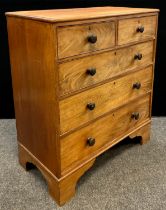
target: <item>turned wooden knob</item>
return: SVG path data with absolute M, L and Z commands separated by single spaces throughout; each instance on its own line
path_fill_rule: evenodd
M 95 103 L 89 103 L 88 102 L 87 107 L 89 110 L 93 110 L 95 107 Z
M 95 138 L 90 137 L 87 139 L 87 143 L 89 146 L 93 146 L 95 143 Z
M 134 112 L 133 114 L 132 112 L 131 118 L 137 120 L 139 119 L 139 112 Z
M 137 60 L 141 60 L 143 56 L 142 55 L 141 53 L 137 53 L 136 55 L 135 53 L 134 59 Z
M 96 74 L 96 69 L 94 68 L 89 68 L 91 69 L 87 69 L 87 74 L 93 76 Z
M 137 32 L 143 33 L 144 31 L 144 26 L 140 26 L 137 28 Z
M 137 82 L 133 84 L 133 89 L 140 89 L 141 87 L 141 83 L 139 82 Z
M 90 35 L 88 38 L 88 42 L 92 43 L 93 44 L 97 42 L 97 36 L 95 35 Z

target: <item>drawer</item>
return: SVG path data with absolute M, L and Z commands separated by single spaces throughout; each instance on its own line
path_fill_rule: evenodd
M 128 19 L 119 20 L 118 27 L 118 45 L 121 45 L 129 43 L 134 42 L 140 41 L 146 39 L 153 38 L 155 37 L 157 20 L 157 16 L 150 16 L 148 17 L 144 17 Z
M 153 45 L 154 45 L 153 41 L 143 43 L 134 45 L 130 47 L 126 48 L 118 49 L 120 50 L 106 52 L 99 54 L 82 58 L 80 59 L 73 60 L 69 62 L 63 63 L 59 65 L 59 78 L 60 86 L 59 84 L 60 92 L 61 96 L 69 93 L 92 85 L 102 81 L 118 75 L 126 72 L 132 69 L 143 66 L 149 64 L 153 62 Z M 135 55 L 139 53 L 142 54 L 142 60 L 134 59 Z M 96 70 L 96 72 L 93 76 L 93 74 Z
M 78 127 L 104 114 L 117 107 L 146 93 L 151 90 L 152 86 L 152 66 L 125 76 L 110 82 L 78 94 L 67 98 L 60 101 L 60 126 L 61 134 Z M 133 89 L 133 84 L 135 86 Z
M 89 159 L 89 156 L 92 156 L 98 153 L 100 149 L 108 144 L 110 144 L 121 136 L 123 135 L 127 135 L 127 132 L 134 130 L 138 126 L 143 122 L 149 118 L 149 114 L 150 94 L 140 99 L 127 105 L 104 117 L 77 131 L 61 139 L 60 143 L 61 153 L 61 167 L 62 171 L 63 171 L 73 164 L 77 163 L 86 159 Z M 139 112 L 139 117 L 135 119 L 132 117 L 134 113 L 138 115 Z M 95 138 L 95 143 L 93 146 L 94 140 Z
M 78 25 L 62 27 L 58 27 L 57 29 L 58 43 L 58 56 L 59 58 L 63 58 L 93 51 L 113 47 L 115 44 L 115 24 L 116 23 L 108 21 L 110 22 L 91 23 L 93 24 Z

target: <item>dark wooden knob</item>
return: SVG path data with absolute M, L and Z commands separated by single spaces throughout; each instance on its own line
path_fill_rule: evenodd
M 134 57 L 135 60 L 141 60 L 143 56 L 142 55 L 141 53 L 137 53 Z
M 88 42 L 92 43 L 93 44 L 97 42 L 97 36 L 95 35 L 90 35 L 88 38 Z
M 133 84 L 133 89 L 140 89 L 141 87 L 141 83 L 139 82 L 137 82 Z
M 87 143 L 89 146 L 93 146 L 95 143 L 95 138 L 90 137 L 87 139 Z
M 143 33 L 144 31 L 144 27 L 143 26 L 139 26 L 137 29 L 137 32 Z
M 93 110 L 95 107 L 95 103 L 89 103 L 88 102 L 87 107 L 89 110 Z
M 139 119 L 139 112 L 134 112 L 133 114 L 132 112 L 131 118 L 137 120 Z
M 89 68 L 91 69 L 87 69 L 87 74 L 93 76 L 96 74 L 96 69 L 94 68 Z

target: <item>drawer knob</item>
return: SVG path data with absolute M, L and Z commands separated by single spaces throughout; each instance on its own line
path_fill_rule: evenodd
M 143 33 L 144 31 L 144 27 L 143 26 L 139 26 L 137 29 L 137 32 Z
M 89 110 L 93 110 L 95 107 L 95 103 L 89 103 L 88 102 L 87 107 Z
M 89 68 L 91 69 L 87 69 L 87 74 L 93 76 L 96 74 L 96 69 L 94 68 Z
M 87 143 L 89 146 L 93 146 L 95 143 L 95 138 L 90 137 L 87 139 Z
M 142 55 L 141 53 L 137 53 L 134 57 L 135 60 L 141 60 L 143 56 Z
M 139 119 L 139 112 L 134 112 L 133 114 L 132 112 L 131 118 L 137 120 Z
M 90 35 L 88 38 L 88 42 L 92 43 L 92 44 L 96 43 L 97 39 L 97 36 L 95 35 Z
M 139 82 L 137 82 L 133 84 L 133 89 L 140 89 L 141 87 L 141 83 Z

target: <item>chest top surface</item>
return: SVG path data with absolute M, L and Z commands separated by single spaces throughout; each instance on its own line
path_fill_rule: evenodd
M 90 8 L 83 8 L 63 9 L 43 10 L 31 11 L 27 11 L 7 12 L 6 15 L 9 16 L 13 16 L 31 19 L 34 19 L 47 22 L 57 22 L 72 21 L 88 19 L 99 18 L 105 18 L 110 17 L 127 15 L 138 14 L 151 13 L 160 11 L 157 9 L 135 8 L 117 7 L 92 7 Z

